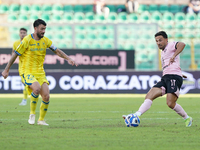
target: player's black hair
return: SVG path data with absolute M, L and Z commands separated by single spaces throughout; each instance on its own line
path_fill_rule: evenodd
M 37 27 L 41 24 L 45 26 L 46 26 L 46 22 L 45 21 L 41 19 L 38 19 L 34 21 L 33 26 L 36 27 Z
M 25 28 L 20 28 L 20 32 L 22 30 L 27 32 L 27 29 Z
M 156 33 L 155 36 L 155 37 L 159 36 L 163 36 L 163 38 L 167 39 L 168 37 L 168 36 L 165 31 L 160 31 Z

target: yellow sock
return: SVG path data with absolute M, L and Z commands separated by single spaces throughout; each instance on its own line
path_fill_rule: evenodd
M 39 121 L 44 120 L 45 115 L 46 115 L 49 104 L 49 102 L 42 101 L 40 107 L 40 112 Z
M 23 93 L 23 99 L 27 99 L 27 92 L 26 88 L 24 88 Z
M 30 108 L 30 114 L 35 114 L 35 112 L 37 104 L 39 97 L 39 95 L 35 95 L 32 91 L 31 95 L 31 99 Z

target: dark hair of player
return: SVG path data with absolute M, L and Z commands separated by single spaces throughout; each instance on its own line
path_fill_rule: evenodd
M 155 36 L 155 37 L 159 36 L 163 36 L 163 38 L 167 39 L 168 37 L 165 31 L 160 31 L 156 33 Z
M 25 28 L 20 28 L 20 32 L 22 30 L 27 32 L 27 29 Z
M 41 24 L 45 26 L 46 26 L 46 22 L 45 21 L 41 19 L 38 19 L 34 21 L 33 26 L 36 27 L 37 27 Z

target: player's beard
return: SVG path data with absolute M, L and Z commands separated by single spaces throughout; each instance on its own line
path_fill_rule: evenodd
M 40 39 L 44 37 L 45 36 L 38 33 L 37 34 L 38 38 L 40 38 Z
M 164 50 L 166 46 L 165 45 L 161 46 L 163 45 L 159 45 L 159 49 L 160 49 Z
M 164 50 L 164 46 L 160 46 L 160 49 Z
M 167 44 L 165 44 L 162 48 L 163 51 L 165 48 L 166 48 Z

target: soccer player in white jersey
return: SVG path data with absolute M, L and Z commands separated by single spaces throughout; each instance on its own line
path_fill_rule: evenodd
M 153 86 L 147 94 L 143 103 L 135 114 L 139 117 L 144 113 L 151 107 L 153 100 L 165 94 L 167 94 L 166 99 L 167 105 L 184 119 L 186 127 L 190 127 L 192 124 L 192 117 L 188 116 L 184 109 L 177 103 L 177 100 L 179 96 L 179 92 L 183 81 L 182 76 L 182 72 L 180 66 L 180 58 L 179 54 L 184 50 L 185 44 L 181 42 L 168 42 L 168 38 L 167 34 L 163 31 L 161 31 L 155 34 L 155 38 L 158 48 L 162 50 L 161 55 L 162 67 L 163 71 L 163 75 L 161 79 L 158 83 Z M 126 115 L 121 116 L 125 119 Z

